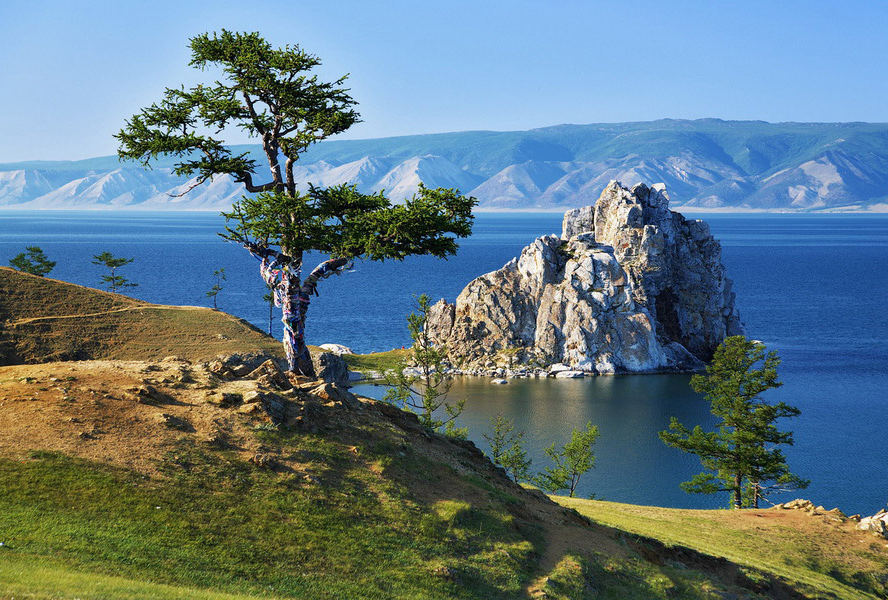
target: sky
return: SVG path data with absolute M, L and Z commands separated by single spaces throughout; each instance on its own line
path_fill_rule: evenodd
M 113 136 L 138 109 L 160 98 L 164 88 L 200 83 L 202 73 L 189 67 L 188 38 L 210 30 L 258 31 L 274 45 L 295 44 L 323 59 L 319 74 L 329 80 L 350 72 L 348 83 L 364 121 L 339 137 L 349 139 L 470 130 L 522 130 L 564 123 L 642 121 L 663 118 L 708 118 L 773 121 L 888 122 L 888 79 L 885 75 L 884 25 L 888 22 L 888 2 L 748 1 L 562 1 L 556 0 L 320 1 L 79 1 L 0 0 L 0 162 L 35 160 L 73 160 L 116 153 Z M 227 142 L 244 143 L 250 140 L 234 135 Z

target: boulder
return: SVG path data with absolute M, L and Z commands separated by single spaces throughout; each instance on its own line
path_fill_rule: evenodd
M 509 383 L 507 379 L 501 378 L 495 378 L 490 381 L 491 384 L 498 385 L 504 385 Z
M 585 377 L 585 373 L 581 371 L 569 370 L 567 371 L 560 371 L 555 374 L 555 378 L 569 378 L 573 379 Z
M 267 387 L 272 387 L 280 389 L 289 389 L 292 387 L 288 378 L 279 368 L 277 364 L 274 360 L 268 359 L 251 372 L 244 376 L 248 379 L 252 379 Z
M 358 399 L 344 388 L 334 383 L 327 382 L 316 386 L 308 390 L 308 393 L 326 402 L 331 402 L 335 404 L 340 404 L 346 407 L 354 409 L 362 409 L 362 404 Z
M 325 352 L 312 355 L 312 361 L 316 372 L 316 376 L 326 382 L 347 385 L 349 381 L 349 375 L 348 366 L 340 356 L 331 352 Z
M 442 300 L 431 307 L 427 326 L 434 342 L 448 346 L 451 360 L 465 371 L 550 367 L 549 372 L 576 371 L 595 374 L 699 370 L 726 336 L 744 332 L 734 306 L 735 294 L 720 262 L 720 247 L 703 221 L 691 221 L 668 209 L 668 198 L 662 185 L 637 185 L 630 190 L 613 181 L 602 193 L 596 204 L 566 212 L 561 238 L 553 235 L 538 238 L 500 269 L 471 281 L 452 304 Z
M 338 356 L 345 354 L 350 355 L 355 353 L 348 347 L 340 344 L 328 343 L 318 346 L 324 350 L 330 352 Z
M 888 511 L 884 509 L 869 517 L 861 518 L 856 527 L 860 530 L 870 531 L 874 534 L 882 537 L 888 539 Z

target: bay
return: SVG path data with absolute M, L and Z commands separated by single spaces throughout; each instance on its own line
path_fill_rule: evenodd
M 773 401 L 783 400 L 802 409 L 802 415 L 782 424 L 795 432 L 796 445 L 785 450 L 793 471 L 812 480 L 811 488 L 794 494 L 848 512 L 874 513 L 888 501 L 888 437 L 884 430 L 888 401 L 888 217 L 879 215 L 753 215 L 703 215 L 723 246 L 723 261 L 738 293 L 738 304 L 749 335 L 780 353 L 783 387 L 767 393 Z M 696 459 L 664 446 L 656 436 L 675 415 L 688 425 L 713 423 L 705 402 L 690 390 L 687 375 L 635 375 L 574 380 L 516 381 L 506 386 L 493 386 L 483 379 L 459 378 L 451 395 L 469 400 L 461 422 L 470 428 L 470 437 L 484 450 L 489 418 L 503 412 L 526 430 L 536 469 L 546 465 L 543 447 L 567 440 L 571 429 L 591 420 L 602 430 L 597 446 L 597 467 L 582 479 L 579 493 L 617 501 L 680 507 L 725 507 L 726 497 L 686 495 L 677 486 L 700 469 Z M 0 211 L 0 265 L 29 245 L 40 245 L 58 264 L 51 277 L 97 287 L 103 270 L 90 262 L 93 255 L 106 251 L 136 260 L 119 272 L 140 285 L 130 290 L 132 296 L 157 303 L 210 305 L 205 293 L 213 285 L 212 270 L 225 267 L 228 279 L 217 299 L 221 309 L 268 328 L 268 311 L 255 259 L 217 236 L 224 222 L 218 215 L 206 213 L 26 212 Z M 386 350 L 410 343 L 404 319 L 417 293 L 453 299 L 471 278 L 502 266 L 536 236 L 560 231 L 560 214 L 478 214 L 474 236 L 464 241 L 457 256 L 445 261 L 420 256 L 389 263 L 358 263 L 353 272 L 324 282 L 310 309 L 307 333 L 310 343 L 341 342 L 360 352 Z M 381 388 L 362 385 L 358 391 L 379 396 Z

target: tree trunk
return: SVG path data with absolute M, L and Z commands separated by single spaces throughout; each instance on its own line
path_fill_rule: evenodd
M 284 307 L 285 344 L 288 344 L 287 340 L 292 339 L 288 347 L 288 360 L 290 371 L 311 378 L 316 377 L 310 354 L 304 341 L 305 318 L 310 304 L 311 295 L 316 293 L 317 284 L 321 280 L 335 273 L 348 263 L 347 259 L 336 258 L 325 261 L 316 267 L 300 287 L 297 279 L 294 283 L 286 276 L 287 286 L 285 290 L 285 303 L 289 305 Z M 288 313 L 293 316 L 288 318 Z
M 282 253 L 278 253 L 268 248 L 254 244 L 245 244 L 250 251 L 261 260 L 261 271 L 263 279 L 282 307 L 283 340 L 289 371 L 295 374 L 314 379 L 316 375 L 304 337 L 305 318 L 310 302 L 310 295 L 316 293 L 318 281 L 336 273 L 350 261 L 344 258 L 331 258 L 317 266 L 300 286 L 300 275 L 302 260 L 301 251 L 295 256 L 290 255 L 284 247 Z
M 740 474 L 736 474 L 734 478 L 733 497 L 734 504 L 734 508 L 738 510 L 742 508 L 742 478 Z
M 289 273 L 283 272 L 281 282 L 282 308 L 283 312 L 282 321 L 284 330 L 283 341 L 288 363 L 288 370 L 295 374 L 314 379 L 316 375 L 304 337 L 305 308 L 307 309 L 308 301 L 303 302 L 303 296 L 298 278 L 292 277 Z

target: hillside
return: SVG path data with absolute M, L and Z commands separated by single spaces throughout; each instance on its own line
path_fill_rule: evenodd
M 514 132 L 474 131 L 361 140 L 328 140 L 310 148 L 295 167 L 296 181 L 325 185 L 352 182 L 365 192 L 385 190 L 398 200 L 414 193 L 420 180 L 430 187 L 455 187 L 479 199 L 481 210 L 562 210 L 591 203 L 611 179 L 629 186 L 642 181 L 666 183 L 675 205 L 687 208 L 797 211 L 888 210 L 888 124 L 856 123 L 768 123 L 759 121 L 685 120 L 666 119 L 648 122 L 566 125 Z M 162 158 L 152 171 L 131 163 L 120 164 L 114 156 L 75 161 L 36 161 L 0 164 L 0 208 L 71 208 L 215 210 L 225 209 L 242 194 L 242 188 L 223 176 L 181 197 L 174 196 L 188 189 L 188 180 L 171 175 L 172 160 Z M 235 152 L 248 152 L 261 161 L 257 146 L 235 146 Z
M 250 377 L 229 379 L 215 375 L 203 365 L 172 359 L 159 362 L 93 361 L 0 367 L 0 542 L 0 596 L 38 598 L 173 598 L 177 597 L 356 598 L 867 598 L 856 582 L 784 580 L 759 569 L 588 521 L 539 493 L 513 484 L 470 443 L 456 442 L 423 429 L 412 416 L 384 404 L 308 384 L 286 391 Z M 824 527 L 822 538 L 838 535 Z
M 884 598 L 888 548 L 877 538 L 854 531 L 850 522 L 808 517 L 789 511 L 680 511 L 557 498 L 566 508 L 539 492 L 514 484 L 469 442 L 450 439 L 421 427 L 416 417 L 381 402 L 354 396 L 332 384 L 285 378 L 270 361 L 254 368 L 278 344 L 234 318 L 214 310 L 151 305 L 118 295 L 0 269 L 0 320 L 6 356 L 36 363 L 0 366 L 0 597 L 144 599 L 191 598 L 558 598 L 571 599 Z M 251 357 L 249 367 L 238 358 L 200 362 L 207 357 L 231 353 Z M 48 362 L 60 357 L 90 360 Z M 776 551 L 766 556 L 762 544 Z
M 247 322 L 222 312 L 200 307 L 155 305 L 128 297 L 47 278 L 33 276 L 0 266 L 0 365 L 68 360 L 124 358 L 130 360 L 157 359 L 174 354 L 193 361 L 236 352 L 282 354 L 281 345 Z

